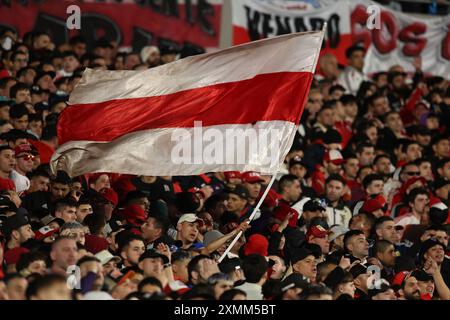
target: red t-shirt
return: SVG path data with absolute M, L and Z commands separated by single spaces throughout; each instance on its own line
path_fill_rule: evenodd
M 0 177 L 0 191 L 9 190 L 16 190 L 15 186 L 14 181 L 8 178 L 5 179 Z

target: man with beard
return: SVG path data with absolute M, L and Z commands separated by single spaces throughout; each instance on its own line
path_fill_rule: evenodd
M 327 204 L 326 212 L 327 216 L 327 221 L 329 225 L 333 225 L 338 224 L 338 225 L 347 226 L 352 216 L 350 209 L 346 206 L 342 198 L 344 194 L 345 190 L 345 182 L 341 176 L 336 174 L 337 175 L 332 175 L 326 180 L 325 187 L 325 196 Z
M 421 297 L 417 279 L 413 276 L 411 272 L 407 271 L 403 271 L 394 276 L 392 284 L 396 289 L 399 300 L 420 300 Z

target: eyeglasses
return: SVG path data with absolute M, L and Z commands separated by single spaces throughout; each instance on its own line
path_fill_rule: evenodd
M 420 174 L 420 172 L 405 172 L 406 175 L 411 176 L 419 176 Z
M 35 156 L 33 155 L 22 155 L 24 156 L 20 156 L 16 158 L 22 158 L 26 161 L 33 160 L 35 159 Z

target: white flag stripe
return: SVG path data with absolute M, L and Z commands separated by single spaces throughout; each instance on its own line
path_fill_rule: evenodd
M 322 37 L 322 32 L 318 31 L 301 34 L 290 34 L 270 39 L 266 39 L 216 52 L 187 58 L 155 68 L 141 71 L 103 71 L 88 69 L 84 72 L 83 77 L 70 96 L 69 104 L 83 104 L 103 102 L 111 100 L 159 96 L 212 85 L 250 79 L 259 74 L 264 74 L 282 72 L 309 72 L 313 73 L 316 65 L 317 49 L 321 47 Z
M 233 138 L 237 131 L 251 128 L 256 129 L 256 139 L 252 141 L 253 146 L 259 142 L 263 142 L 259 147 L 258 152 L 249 152 L 249 147 L 244 148 L 251 160 L 244 164 L 236 164 L 206 163 L 212 159 L 201 159 L 201 163 L 197 164 L 182 163 L 178 164 L 173 162 L 172 151 L 177 143 L 171 140 L 174 132 L 181 129 L 168 128 L 145 130 L 128 134 L 111 142 L 74 141 L 66 143 L 60 147 L 53 157 L 52 166 L 70 172 L 72 177 L 89 172 L 97 172 L 106 171 L 127 174 L 158 175 L 193 175 L 205 172 L 230 171 L 236 170 L 243 171 L 256 171 L 269 174 L 277 172 L 279 164 L 283 162 L 295 135 L 296 125 L 290 122 L 280 121 L 261 121 L 254 125 L 241 125 L 237 124 L 227 125 L 220 125 L 202 128 L 203 132 L 212 128 L 219 131 L 226 141 Z M 197 136 L 190 140 L 203 148 L 201 153 L 196 153 L 202 155 L 209 143 L 203 141 L 203 136 Z M 276 139 L 266 139 L 270 142 L 264 145 L 265 139 L 260 132 L 275 132 Z M 272 145 L 276 150 L 277 156 L 269 162 L 267 155 Z M 223 154 L 229 156 L 241 151 L 243 146 L 239 145 Z M 182 128 L 188 132 L 194 137 L 194 128 Z

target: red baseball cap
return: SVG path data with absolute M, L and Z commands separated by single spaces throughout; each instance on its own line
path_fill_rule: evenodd
M 377 210 L 385 208 L 383 207 L 385 206 L 376 199 L 368 199 L 366 200 L 365 200 L 361 209 L 364 212 L 371 213 Z
M 320 225 L 315 225 L 311 227 L 307 230 L 306 237 L 307 241 L 311 240 L 312 236 L 314 238 L 323 238 L 327 237 L 328 233 L 328 230 L 327 230 Z
M 280 194 L 278 194 L 275 190 L 271 189 L 270 189 L 266 197 L 263 201 L 262 206 L 271 208 L 273 207 L 277 207 L 280 199 L 282 198 Z M 259 196 L 258 202 L 262 196 L 264 192 L 261 192 Z
M 336 165 L 339 165 L 344 163 L 344 159 L 340 151 L 338 150 L 329 150 L 325 152 L 323 160 L 329 162 L 331 162 Z
M 242 174 L 242 178 L 243 182 L 252 183 L 250 184 L 264 182 L 264 179 L 262 179 L 259 173 L 252 171 L 247 171 L 249 172 L 245 172 Z
M 135 204 L 131 204 L 131 205 L 126 206 L 123 212 L 123 215 L 127 222 L 130 222 L 134 224 L 139 224 L 146 220 L 147 216 L 147 214 L 143 208 L 139 205 Z
M 17 157 L 25 153 L 27 153 L 35 155 L 37 154 L 35 149 L 32 148 L 31 145 L 27 144 L 23 144 L 19 145 L 14 148 L 15 156 L 16 157 Z
M 40 241 L 44 239 L 53 235 L 59 231 L 59 229 L 55 229 L 50 227 L 51 226 L 46 225 L 46 226 L 40 228 L 35 234 L 35 239 Z
M 240 172 L 238 171 L 226 171 L 228 172 L 224 172 L 224 175 L 227 181 L 228 181 L 233 178 L 240 179 L 242 179 L 242 176 Z
M 188 192 L 196 194 L 197 193 L 201 194 L 202 197 L 205 198 L 205 194 L 200 188 L 196 187 L 191 187 L 193 188 L 188 189 Z
M 269 244 L 267 238 L 260 234 L 254 234 L 249 237 L 244 249 L 244 255 L 257 254 L 261 255 L 262 256 L 267 256 L 268 254 L 268 248 Z
M 100 191 L 101 194 L 105 199 L 114 204 L 115 208 L 118 204 L 118 196 L 116 192 L 111 188 L 106 188 Z

